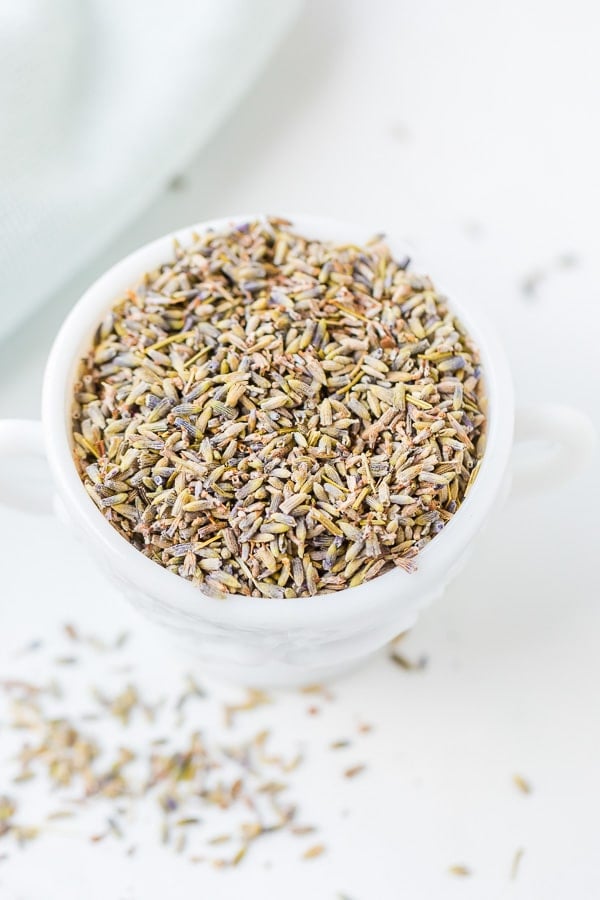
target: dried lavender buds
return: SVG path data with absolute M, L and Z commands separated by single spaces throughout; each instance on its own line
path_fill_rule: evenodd
M 84 837 L 91 821 L 97 827 L 86 836 L 94 844 L 110 838 L 122 840 L 138 832 L 140 823 L 155 819 L 161 842 L 181 854 L 189 843 L 204 854 L 188 857 L 193 862 L 206 861 L 219 868 L 238 865 L 256 839 L 282 830 L 293 834 L 297 809 L 287 799 L 288 777 L 303 760 L 298 754 L 288 758 L 272 751 L 272 736 L 267 729 L 242 737 L 234 729 L 224 743 L 221 731 L 206 726 L 222 704 L 214 697 L 210 698 L 191 676 L 186 677 L 182 694 L 155 704 L 145 703 L 137 687 L 123 683 L 113 700 L 95 690 L 87 691 L 88 702 L 78 709 L 76 680 L 69 681 L 66 693 L 54 683 L 34 683 L 17 678 L 0 679 L 0 709 L 6 742 L 12 742 L 13 754 L 4 749 L 3 775 L 11 774 L 0 793 L 0 839 L 3 847 L 21 846 L 54 830 L 53 824 L 64 819 L 75 819 L 77 830 Z M 120 651 L 118 639 L 99 660 L 99 671 L 105 681 L 119 681 L 111 654 Z M 222 707 L 222 716 L 229 731 L 231 711 L 251 711 L 260 705 L 256 692 L 248 691 L 247 700 Z M 202 705 L 202 732 L 179 717 L 187 700 L 199 700 Z M 90 666 L 93 644 L 78 638 L 83 666 Z M 211 846 L 228 840 L 233 845 L 228 856 L 216 855 Z M 231 833 L 214 838 L 214 828 L 231 827 Z M 192 723 L 198 721 L 198 710 L 190 710 Z M 58 665 L 49 655 L 45 667 Z M 136 728 L 130 727 L 138 716 Z
M 288 222 L 273 218 L 195 237 L 189 247 L 175 246 L 173 260 L 146 274 L 141 285 L 118 301 L 98 328 L 75 384 L 72 420 L 75 463 L 89 495 L 109 522 L 144 555 L 217 597 L 229 593 L 282 598 L 331 592 L 358 585 L 397 565 L 410 570 L 413 556 L 453 517 L 475 476 L 484 448 L 485 402 L 477 350 L 429 279 L 410 273 L 378 238 L 363 247 L 325 243 L 296 235 Z

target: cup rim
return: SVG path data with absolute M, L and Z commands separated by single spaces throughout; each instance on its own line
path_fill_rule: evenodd
M 417 558 L 417 572 L 410 574 L 397 568 L 359 586 L 328 594 L 284 599 L 231 595 L 222 600 L 204 594 L 199 587 L 142 555 L 104 518 L 88 495 L 72 460 L 70 432 L 71 389 L 76 367 L 104 313 L 124 291 L 136 283 L 144 273 L 169 257 L 174 239 L 185 245 L 192 234 L 238 226 L 248 221 L 265 218 L 264 213 L 222 217 L 183 227 L 145 244 L 113 265 L 84 292 L 64 321 L 52 345 L 43 380 L 42 417 L 45 448 L 59 499 L 76 525 L 91 535 L 114 562 L 114 571 L 170 609 L 223 626 L 298 628 L 311 624 L 323 626 L 362 616 L 371 607 L 374 618 L 379 608 L 401 603 L 404 595 L 414 598 L 444 582 L 445 575 L 477 533 L 504 481 L 513 439 L 514 399 L 509 367 L 503 350 L 485 316 L 455 300 L 452 293 L 433 276 L 434 284 L 448 296 L 448 302 L 480 350 L 488 403 L 487 443 L 478 477 L 455 515 L 439 534 L 422 549 Z M 321 239 L 361 243 L 373 235 L 368 228 L 325 217 L 293 214 L 286 217 L 299 232 Z M 429 272 L 407 242 L 385 235 L 394 256 L 409 255 L 416 272 Z

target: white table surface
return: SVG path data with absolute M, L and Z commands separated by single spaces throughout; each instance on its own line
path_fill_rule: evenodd
M 598 527 L 599 457 L 587 475 L 536 501 L 510 500 L 482 535 L 469 565 L 441 602 L 425 612 L 403 648 L 408 656 L 428 655 L 424 672 L 405 672 L 382 658 L 333 688 L 336 698 L 313 717 L 306 714 L 311 698 L 282 695 L 273 706 L 252 714 L 251 728 L 271 725 L 281 748 L 305 747 L 307 761 L 291 778 L 304 820 L 316 824 L 327 851 L 319 860 L 300 861 L 307 839 L 275 837 L 258 845 L 236 871 L 214 871 L 158 846 L 150 830 L 133 859 L 117 840 L 90 845 L 85 831 L 51 835 L 0 861 L 0 895 L 7 900 L 148 900 L 179 897 L 385 900 L 593 899 L 600 896 L 599 819 L 600 780 Z M 171 188 L 48 306 L 0 348 L 0 416 L 37 416 L 44 359 L 60 320 L 85 286 L 112 262 L 150 238 L 190 221 L 242 211 L 309 212 L 359 221 L 407 236 L 432 260 L 432 274 L 449 279 L 492 319 L 509 352 L 519 402 L 554 400 L 579 405 L 600 421 L 597 368 L 600 327 L 600 266 L 598 258 L 599 62 L 596 4 L 507 0 L 503 3 L 313 0 L 242 106 Z M 36 636 L 52 641 L 65 620 L 105 634 L 133 628 L 137 637 L 126 652 L 142 690 L 168 687 L 182 666 L 87 562 L 71 538 L 52 522 L 0 510 L 1 616 L 0 667 L 3 675 L 31 666 L 31 678 L 40 675 L 41 658 L 15 662 L 15 649 Z M 348 734 L 354 741 L 343 757 L 328 749 L 328 742 Z M 348 782 L 341 769 L 358 761 L 368 764 L 362 776 Z M 530 780 L 535 790 L 526 797 L 511 783 L 514 772 Z M 450 875 L 447 868 L 462 862 L 473 871 L 468 879 Z M 516 849 L 525 849 L 516 881 L 509 878 Z M 535 293 L 523 291 L 523 282 L 539 271 Z M 374 724 L 371 735 L 356 735 L 360 720 Z M 62 681 L 80 679 L 79 672 L 63 671 Z M 0 747 L 8 748 L 11 739 L 0 729 Z

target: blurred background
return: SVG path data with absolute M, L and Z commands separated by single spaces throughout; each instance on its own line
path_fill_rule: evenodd
M 5 0 L 0 11 L 0 416 L 37 417 L 44 361 L 61 320 L 86 287 L 112 263 L 154 237 L 191 222 L 235 213 L 313 213 L 356 222 L 407 238 L 430 263 L 431 275 L 487 314 L 507 347 L 519 402 L 556 401 L 576 405 L 600 423 L 596 370 L 600 329 L 599 201 L 600 13 L 592 0 L 476 2 L 361 0 L 145 1 Z M 275 867 L 268 873 L 251 863 L 228 883 L 210 881 L 211 896 L 267 896 L 378 898 L 596 898 L 600 893 L 597 859 L 600 731 L 598 712 L 600 595 L 597 565 L 600 468 L 597 464 L 570 485 L 526 504 L 513 497 L 482 536 L 468 568 L 437 607 L 427 611 L 410 637 L 409 649 L 430 656 L 427 671 L 407 678 L 382 660 L 338 687 L 338 701 L 350 716 L 366 711 L 376 722 L 368 778 L 354 796 L 351 815 L 322 811 L 335 849 L 313 869 Z M 7 582 L 0 589 L 0 613 L 7 646 L 26 639 L 33 619 L 42 629 L 69 615 L 129 617 L 105 585 L 92 586 L 82 606 L 80 586 L 87 567 L 57 527 L 50 536 L 38 522 L 0 510 L 0 545 Z M 123 900 L 147 897 L 188 876 L 167 862 L 160 873 L 150 867 Z M 45 560 L 25 584 L 10 574 L 28 563 L 32 542 Z M 525 771 L 536 788 L 530 797 L 513 797 L 512 771 Z M 320 771 L 306 785 L 307 802 L 317 804 L 326 783 Z M 447 865 L 467 859 L 474 877 L 449 879 Z M 526 848 L 518 881 L 509 879 L 510 860 L 517 847 Z M 23 868 L 4 881 L 10 891 L 27 882 Z M 104 897 L 122 896 L 108 874 Z M 66 876 L 60 897 L 72 897 Z

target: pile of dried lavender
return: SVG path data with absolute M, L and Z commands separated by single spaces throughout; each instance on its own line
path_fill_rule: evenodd
M 75 462 L 90 496 L 113 526 L 146 556 L 217 596 L 232 593 L 279 598 L 325 593 L 355 586 L 397 565 L 411 569 L 411 558 L 439 532 L 457 510 L 477 472 L 484 447 L 485 402 L 477 350 L 430 280 L 407 271 L 408 261 L 396 262 L 380 238 L 363 247 L 325 243 L 299 236 L 281 219 L 269 219 L 195 237 L 189 247 L 175 246 L 174 259 L 146 275 L 142 284 L 118 301 L 97 330 L 92 347 L 82 361 L 75 389 L 72 421 Z
M 297 749 L 284 755 L 273 751 L 270 731 L 253 727 L 240 737 L 237 718 L 273 701 L 266 694 L 251 690 L 228 702 L 209 694 L 189 675 L 176 697 L 149 704 L 132 681 L 132 667 L 122 655 L 123 638 L 105 645 L 68 625 L 69 654 L 40 659 L 45 650 L 38 641 L 22 652 L 21 670 L 34 653 L 44 680 L 34 682 L 18 677 L 0 679 L 0 726 L 3 736 L 3 787 L 0 791 L 0 859 L 10 851 L 13 842 L 23 845 L 47 833 L 65 832 L 73 819 L 73 835 L 86 836 L 94 843 L 105 840 L 122 841 L 124 851 L 132 855 L 139 821 L 156 819 L 156 839 L 195 863 L 208 862 L 220 868 L 239 864 L 254 842 L 280 830 L 299 840 L 298 857 L 310 859 L 324 851 L 322 845 L 314 845 L 315 828 L 300 821 L 296 805 L 288 799 L 290 778 L 303 759 Z M 87 688 L 80 703 L 81 668 L 76 679 L 62 679 L 59 674 L 80 664 L 87 671 L 95 667 L 105 686 L 100 690 Z M 310 692 L 331 700 L 327 691 L 314 687 Z M 208 725 L 216 714 L 226 728 Z

